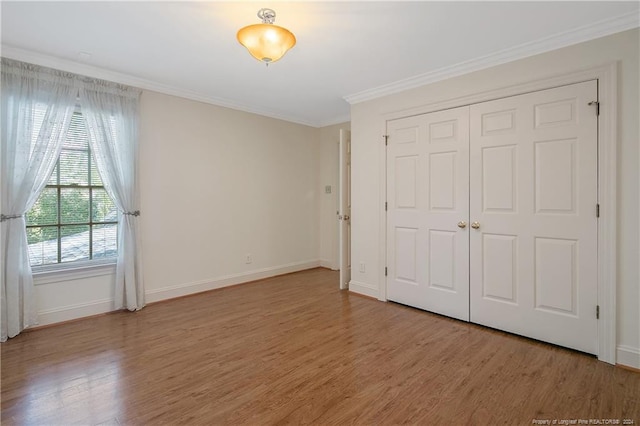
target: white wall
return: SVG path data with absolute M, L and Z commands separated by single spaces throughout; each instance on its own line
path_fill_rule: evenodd
M 339 207 L 339 138 L 341 129 L 350 130 L 350 122 L 320 128 L 320 178 L 319 182 L 320 212 L 320 258 L 322 266 L 335 270 L 339 269 L 339 243 L 338 239 L 339 225 L 336 213 Z M 331 193 L 327 194 L 325 190 L 325 186 L 331 186 Z
M 152 92 L 144 92 L 141 101 L 141 197 L 143 256 L 147 292 L 152 301 L 176 294 L 168 291 L 182 286 L 187 294 L 202 284 L 231 277 L 254 278 L 252 274 L 261 271 L 278 272 L 315 266 L 319 258 L 318 223 L 318 207 L 319 133 L 318 129 Z M 245 263 L 249 253 L 252 257 L 252 264 Z
M 151 302 L 268 276 L 319 266 L 321 245 L 330 253 L 335 240 L 332 229 L 334 192 L 327 198 L 323 192 L 324 184 L 337 185 L 337 160 L 330 148 L 341 126 L 319 129 L 144 90 L 140 105 L 140 172 L 142 253 L 147 299 Z M 101 268 L 99 277 L 51 274 L 36 277 L 36 293 L 40 324 L 47 324 L 109 311 L 113 305 L 113 268 Z M 252 255 L 252 263 L 246 264 L 247 254 Z
M 640 368 L 640 288 L 639 253 L 640 221 L 639 148 L 639 68 L 639 29 L 628 31 L 439 82 L 408 91 L 353 105 L 351 111 L 352 143 L 352 175 L 353 185 L 352 208 L 352 263 L 366 262 L 366 274 L 353 269 L 350 290 L 379 297 L 384 283 L 384 254 L 380 250 L 380 227 L 384 220 L 381 202 L 384 159 L 380 149 L 381 137 L 385 131 L 383 116 L 388 113 L 457 98 L 582 70 L 617 61 L 619 65 L 618 88 L 618 99 L 617 226 L 618 260 L 617 271 L 617 328 L 618 362 Z

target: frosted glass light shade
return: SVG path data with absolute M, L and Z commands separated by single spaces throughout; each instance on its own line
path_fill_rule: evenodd
M 296 44 L 296 38 L 290 31 L 282 27 L 276 25 L 263 23 L 261 24 L 249 25 L 239 30 L 237 34 L 237 38 L 240 43 L 247 48 L 250 54 L 258 60 L 268 63 L 277 61 L 290 49 Z

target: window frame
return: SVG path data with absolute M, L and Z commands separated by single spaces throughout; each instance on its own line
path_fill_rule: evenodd
M 57 172 L 56 184 L 50 184 L 51 176 L 44 189 L 56 189 L 56 224 L 29 224 L 25 216 L 25 230 L 36 228 L 57 228 L 57 262 L 30 266 L 35 277 L 49 277 L 46 281 L 50 281 L 52 274 L 70 273 L 75 279 L 85 277 L 104 275 L 107 266 L 110 274 L 115 271 L 118 255 L 103 258 L 93 259 L 93 234 L 95 225 L 120 225 L 119 220 L 94 221 L 93 213 L 94 195 L 94 190 L 106 190 L 100 177 L 101 185 L 93 185 L 92 170 L 94 161 L 93 152 L 87 136 L 87 148 L 83 149 L 75 147 L 63 148 L 58 156 L 52 175 Z M 88 226 L 89 232 L 89 259 L 63 262 L 61 228 L 66 226 Z M 62 193 L 64 189 L 82 189 L 88 191 L 89 209 L 88 222 L 82 222 L 62 223 Z M 60 184 L 61 178 L 61 155 L 63 151 L 87 153 L 87 184 Z M 84 122 L 81 109 L 78 105 L 72 114 L 79 115 Z M 118 234 L 116 230 L 116 251 L 118 244 Z M 79 271 L 81 276 L 76 277 Z

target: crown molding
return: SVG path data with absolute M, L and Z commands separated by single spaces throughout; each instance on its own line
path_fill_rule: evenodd
M 319 122 L 309 120 L 296 116 L 264 108 L 260 108 L 239 103 L 223 98 L 208 96 L 143 78 L 73 61 L 10 46 L 2 44 L 0 52 L 1 56 L 12 59 L 86 76 L 110 81 L 147 90 L 232 109 L 308 126 L 313 127 L 322 127 Z
M 344 115 L 336 116 L 332 118 L 327 120 L 323 120 L 320 122 L 318 127 L 325 127 L 343 123 L 348 122 L 350 122 L 350 114 L 346 114 Z
M 433 71 L 345 96 L 345 100 L 352 105 L 415 88 L 487 68 L 550 51 L 635 28 L 640 26 L 640 16 L 637 11 L 576 28 L 547 37 L 506 49 L 484 56 L 449 66 L 440 68 Z

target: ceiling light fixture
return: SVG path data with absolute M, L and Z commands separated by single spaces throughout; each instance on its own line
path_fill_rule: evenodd
M 262 23 L 247 26 L 239 30 L 237 34 L 237 38 L 240 43 L 245 46 L 251 55 L 258 60 L 266 63 L 267 65 L 278 60 L 290 49 L 296 44 L 296 38 L 290 31 L 284 28 L 273 24 L 275 20 L 276 12 L 271 9 L 263 8 L 258 11 L 257 16 L 262 19 Z

